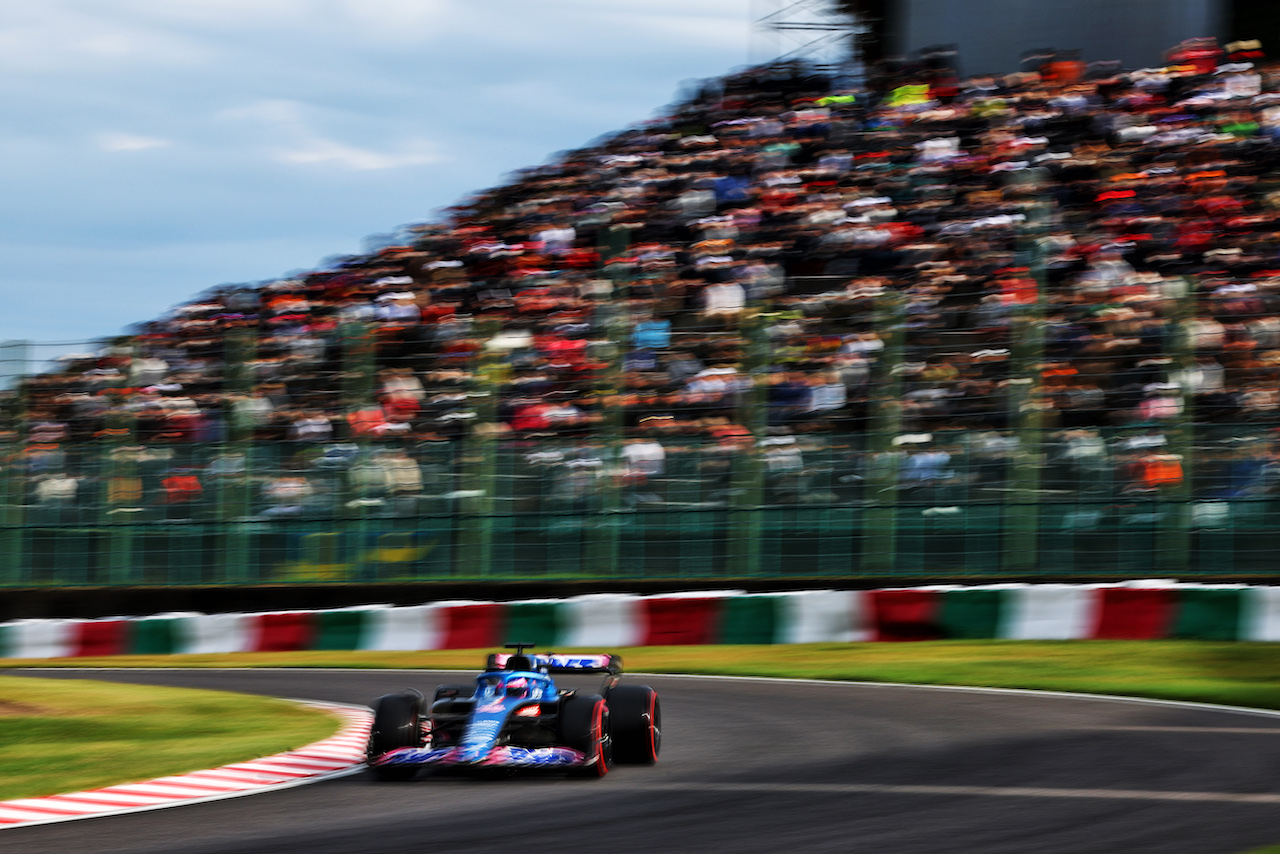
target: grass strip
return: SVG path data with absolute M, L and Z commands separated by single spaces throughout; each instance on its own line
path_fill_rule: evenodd
M 49 795 L 190 772 L 298 748 L 333 735 L 341 724 L 328 714 L 279 700 L 212 691 L 115 684 L 88 680 L 43 680 L 0 676 L 0 800 Z
M 1280 644 L 1162 640 L 1138 641 L 997 641 L 987 640 L 896 643 L 648 647 L 619 650 L 629 671 L 751 676 L 764 676 L 1022 688 L 1148 697 L 1280 709 Z M 216 655 L 132 656 L 96 659 L 0 660 L 0 667 L 252 667 L 456 669 L 478 671 L 489 649 L 407 652 L 365 652 L 329 651 Z

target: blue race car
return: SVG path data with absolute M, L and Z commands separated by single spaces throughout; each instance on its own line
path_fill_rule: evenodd
M 367 751 L 367 764 L 379 780 L 409 780 L 423 767 L 535 769 L 566 771 L 576 776 L 603 777 L 614 763 L 652 764 L 657 761 L 661 736 L 660 706 L 656 692 L 648 686 L 619 684 L 623 665 L 618 655 L 524 654 L 533 644 L 511 644 L 514 653 L 490 654 L 474 685 L 439 685 L 427 710 L 424 695 L 412 689 L 378 698 Z M 556 687 L 554 674 L 605 674 L 599 694 Z

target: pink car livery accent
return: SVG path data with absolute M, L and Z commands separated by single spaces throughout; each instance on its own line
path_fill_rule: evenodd
M 564 747 L 527 748 L 505 745 L 493 749 L 479 764 L 485 766 L 523 767 L 536 768 L 540 767 L 575 766 L 583 764 L 586 757 L 582 752 Z M 463 762 L 464 753 L 458 747 L 433 749 L 421 748 L 402 748 L 383 755 L 374 760 L 375 767 L 405 765 L 417 766 L 430 765 L 451 766 Z

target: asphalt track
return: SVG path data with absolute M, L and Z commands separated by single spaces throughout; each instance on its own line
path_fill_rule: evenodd
M 830 683 L 718 680 L 655 676 L 643 679 L 661 692 L 664 720 L 662 760 L 654 767 L 621 766 L 602 780 L 520 777 L 482 780 L 424 776 L 410 783 L 377 783 L 363 775 L 229 801 L 5 831 L 0 841 L 3 854 L 186 854 L 362 854 L 366 852 L 593 850 L 616 852 L 890 852 L 894 854 L 1139 852 L 1229 854 L 1280 841 L 1280 717 L 1086 698 Z M 391 671 L 238 670 L 29 672 L 34 675 L 210 688 L 357 704 L 408 685 L 427 690 L 459 674 Z

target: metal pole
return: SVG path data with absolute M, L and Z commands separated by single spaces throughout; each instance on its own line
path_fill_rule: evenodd
M 881 330 L 885 345 L 872 368 L 870 392 L 871 398 L 871 429 L 866 449 L 871 456 L 867 480 L 867 504 L 863 517 L 863 547 L 861 571 L 872 574 L 892 574 L 896 567 L 897 550 L 899 462 L 895 439 L 901 432 L 901 369 L 904 357 L 906 300 L 895 290 L 887 289 L 876 299 L 874 328 Z

